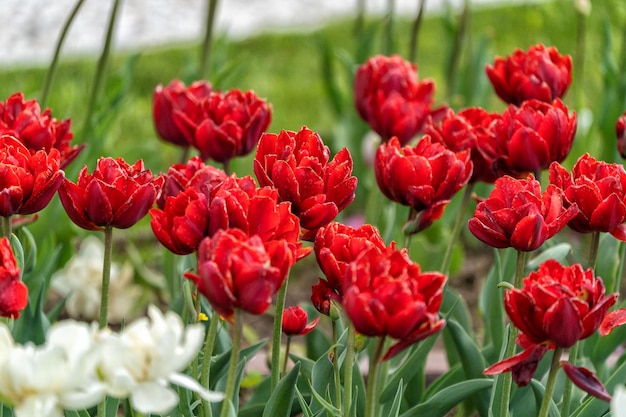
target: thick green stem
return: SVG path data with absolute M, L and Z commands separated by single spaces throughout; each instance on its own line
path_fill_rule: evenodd
M 1 229 L 2 237 L 5 237 L 10 238 L 12 233 L 12 224 L 11 217 L 9 216 L 7 217 L 2 217 L 1 225 L 2 231 Z
M 112 226 L 105 226 L 104 231 L 104 253 L 102 277 L 101 298 L 99 321 L 99 329 L 106 328 L 108 324 L 108 312 L 109 292 L 111 268 L 112 256 L 112 234 L 113 230 Z
M 229 413 L 229 408 L 235 393 L 235 382 L 237 378 L 236 374 L 242 337 L 243 325 L 243 312 L 239 309 L 235 309 L 234 314 L 234 324 L 232 342 L 231 358 L 229 363 L 225 393 L 225 397 L 221 412 L 220 417 L 228 417 Z
M 272 342 L 271 363 L 271 385 L 273 391 L 276 387 L 280 379 L 280 352 L 282 328 L 282 318 L 287 290 L 288 280 L 286 280 L 279 291 L 276 300 L 276 308 L 274 318 Z
M 452 257 L 452 253 L 457 240 L 458 240 L 461 230 L 461 225 L 465 217 L 465 213 L 474 187 L 474 183 L 471 183 L 466 186 L 456 217 L 455 222 L 444 257 L 440 270 L 444 275 L 448 274 Z
M 229 161 L 228 159 L 223 162 L 223 169 L 225 173 L 227 176 L 230 175 L 231 171 L 230 166 L 230 159 Z
M 333 319 L 331 323 L 332 331 L 332 340 L 333 344 L 332 353 L 332 361 L 334 377 L 335 387 L 336 407 L 341 410 L 341 380 L 339 362 L 338 351 L 337 347 L 338 337 L 337 321 Z
M 448 69 L 446 77 L 447 96 L 449 100 L 453 96 L 455 89 L 455 79 L 459 64 L 462 50 L 463 39 L 467 31 L 470 8 L 469 0 L 464 0 L 464 5 L 459 20 L 452 47 Z
M 591 235 L 591 239 L 590 246 L 588 262 L 588 268 L 595 269 L 600 238 L 600 232 L 594 231 Z
M 208 75 L 211 62 L 212 41 L 215 18 L 218 0 L 208 0 L 207 12 L 205 24 L 205 34 L 202 45 L 199 78 L 202 79 L 208 79 Z
M 212 356 L 216 343 L 219 324 L 221 320 L 219 314 L 213 310 L 210 320 L 209 328 L 205 338 L 202 364 L 200 378 L 200 384 L 208 390 L 210 381 L 210 365 Z M 208 401 L 203 400 L 202 404 L 203 414 L 206 417 L 212 416 L 212 410 Z
M 565 380 L 563 395 L 563 400 L 561 406 L 561 416 L 565 417 L 569 416 L 569 412 L 573 385 L 571 380 L 567 377 Z M 569 362 L 574 365 L 576 364 L 579 350 L 579 341 L 570 349 L 568 359 Z
M 352 381 L 353 365 L 355 357 L 355 331 L 353 326 L 350 322 L 348 329 L 345 360 L 344 361 L 344 384 L 343 409 L 343 416 L 351 415 L 350 414 L 352 395 Z
M 68 18 L 65 22 L 63 26 L 55 47 L 53 58 L 47 70 L 46 76 L 45 78 L 41 96 L 39 103 L 42 109 L 46 107 L 47 100 L 54 75 L 58 66 L 61 50 L 70 27 L 85 0 L 78 0 L 75 6 L 72 10 Z
M 291 336 L 288 336 L 285 351 L 283 364 L 281 373 L 281 377 L 285 375 L 286 373 L 288 363 L 290 347 L 291 343 Z
M 119 8 L 120 0 L 115 0 L 109 21 L 104 46 L 98 61 L 96 72 L 89 99 L 86 112 L 82 131 L 81 133 L 84 138 L 87 138 L 89 134 L 91 126 L 91 119 L 95 109 L 96 103 L 104 81 L 104 76 L 110 52 L 117 15 Z
M 523 251 L 517 251 L 517 259 L 516 270 L 513 284 L 514 288 L 521 288 L 522 286 L 525 268 L 525 265 L 527 256 L 527 252 Z
M 413 22 L 411 29 L 411 33 L 408 58 L 410 62 L 415 62 L 417 57 L 418 50 L 418 46 L 419 34 L 423 19 L 426 2 L 426 0 L 419 0 L 418 12 Z
M 380 337 L 376 346 L 373 354 L 370 358 L 369 367 L 368 382 L 366 392 L 366 402 L 365 417 L 375 417 L 376 415 L 378 395 L 378 375 L 381 365 L 380 361 L 385 343 L 385 337 Z
M 548 379 L 546 385 L 544 396 L 542 401 L 538 417 L 547 417 L 549 412 L 550 406 L 551 401 L 555 386 L 557 373 L 560 367 L 560 357 L 562 352 L 562 348 L 557 347 L 554 351 L 550 369 Z

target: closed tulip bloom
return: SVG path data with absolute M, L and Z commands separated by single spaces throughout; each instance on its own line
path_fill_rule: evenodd
M 555 47 L 549 47 L 539 44 L 530 47 L 527 51 L 517 49 L 510 55 L 505 58 L 497 57 L 492 65 L 486 65 L 486 73 L 498 96 L 507 103 L 518 105 L 527 100 L 534 99 L 546 102 L 550 102 L 557 98 L 562 98 L 568 89 L 572 81 L 572 58 L 568 55 L 561 55 Z
M 434 82 L 430 80 L 418 81 L 417 67 L 413 63 L 406 61 L 398 55 L 393 55 L 389 57 L 378 55 L 369 59 L 358 68 L 355 78 L 354 89 L 354 97 L 356 108 L 361 118 L 369 124 L 372 130 L 379 134 L 384 142 L 395 136 L 404 145 L 419 133 L 431 111 L 435 86 Z
M 432 143 L 430 136 L 424 136 L 414 147 L 409 145 L 402 147 L 397 139 L 393 138 L 387 143 L 382 144 L 377 151 L 375 162 L 375 173 L 378 186 L 384 195 L 391 200 L 410 207 L 417 213 L 417 224 L 414 229 L 415 232 L 425 229 L 442 216 L 445 207 L 456 192 L 466 185 L 471 177 L 473 166 L 470 157 L 470 151 L 453 152 L 440 143 Z
M 211 85 L 205 81 L 197 81 L 187 86 L 179 80 L 174 80 L 164 87 L 160 84 L 154 89 L 152 105 L 154 124 L 159 137 L 165 141 L 183 147 L 189 146 L 193 139 L 197 127 L 203 118 L 202 101 L 206 99 L 212 91 Z
M 493 140 L 494 134 L 494 124 L 501 116 L 496 113 L 490 113 L 479 107 L 470 107 L 462 110 L 455 114 L 452 109 L 448 109 L 444 116 L 438 123 L 434 123 L 431 118 L 424 128 L 424 133 L 430 136 L 433 142 L 442 143 L 449 149 L 455 152 L 470 150 L 471 159 L 473 164 L 473 171 L 469 183 L 481 182 L 493 183 L 497 177 L 493 169 L 493 161 L 486 158 L 478 149 L 479 144 L 486 140 Z
M 615 129 L 617 140 L 617 147 L 618 151 L 622 157 L 622 158 L 626 158 L 626 111 L 617 120 Z
M 53 117 L 50 109 L 46 109 L 42 113 L 39 105 L 36 100 L 24 100 L 23 93 L 19 92 L 12 95 L 4 102 L 0 102 L 0 134 L 9 134 L 18 139 L 32 153 L 42 150 L 49 154 L 54 147 L 60 154 L 61 168 L 67 167 L 81 152 L 85 145 L 70 146 L 73 135 L 70 131 L 71 125 L 71 119 L 59 121 Z
M 0 140 L 0 217 L 10 217 L 15 214 L 26 215 L 36 213 L 47 206 L 63 182 L 64 173 L 60 168 L 60 155 L 58 150 L 51 149 L 49 155 L 44 149 L 31 153 L 24 144 L 11 135 L 1 135 Z
M 231 319 L 236 308 L 257 315 L 264 313 L 270 305 L 274 296 L 285 281 L 290 268 L 294 262 L 293 255 L 286 240 L 278 240 L 264 243 L 258 235 L 250 236 L 238 229 L 219 230 L 213 237 L 202 240 L 198 253 L 198 274 L 186 273 L 185 277 L 193 281 L 199 290 L 208 300 L 216 311 L 227 320 Z
M 446 279 L 442 273 L 422 273 L 419 266 L 411 261 L 406 250 L 397 250 L 393 244 L 386 251 L 381 251 L 376 248 L 367 249 L 355 260 L 349 264 L 343 285 L 344 300 L 342 306 L 357 332 L 367 336 L 391 337 L 398 340 L 386 353 L 383 360 L 389 359 L 411 345 L 441 330 L 446 322 L 438 315 Z
M 565 205 L 577 204 L 579 210 L 577 215 L 567 224 L 573 229 L 581 233 L 600 232 L 608 232 L 622 241 L 626 241 L 626 178 L 626 171 L 621 164 L 611 164 L 596 160 L 588 154 L 584 154 L 578 160 L 574 166 L 571 173 L 557 163 L 552 164 L 550 168 L 550 183 L 562 189 L 565 196 Z
M 530 174 L 525 180 L 520 180 L 507 176 L 502 177 L 496 180 L 494 188 L 488 198 L 478 204 L 474 213 L 474 217 L 469 220 L 468 225 L 469 229 L 479 240 L 495 248 L 503 248 L 512 247 L 520 251 L 532 251 L 540 247 L 543 243 L 561 230 L 578 212 L 578 208 L 575 203 L 566 207 L 563 198 L 563 191 L 554 185 L 548 185 L 547 190 L 542 194 L 539 182 Z
M 0 240 L 0 316 L 11 318 L 19 318 L 20 312 L 28 305 L 28 289 L 24 283 L 20 280 L 21 275 L 21 271 L 17 263 L 8 238 L 2 237 Z
M 71 220 L 80 227 L 87 230 L 99 230 L 109 226 L 122 229 L 131 227 L 146 215 L 155 202 L 163 182 L 163 177 L 153 177 L 151 171 L 144 168 L 143 161 L 139 160 L 134 165 L 129 165 L 121 158 L 116 159 L 108 157 L 99 159 L 93 173 L 89 174 L 86 166 L 80 171 L 77 183 L 73 183 L 66 179 L 59 190 L 59 196 L 62 204 Z
M 494 160 L 494 168 L 501 175 L 508 175 L 516 177 L 523 177 L 530 173 L 537 174 L 542 170 L 547 169 L 552 162 L 562 162 L 570 152 L 573 142 L 577 125 L 576 112 L 569 115 L 568 108 L 558 99 L 551 103 L 547 103 L 534 100 L 525 101 L 520 107 L 509 106 L 494 126 L 495 136 L 479 143 L 479 149 L 487 160 Z
M 331 317 L 332 320 L 336 320 L 340 317 L 337 303 L 341 303 L 340 297 L 335 290 L 328 285 L 328 281 L 319 277 L 318 282 L 311 287 L 311 300 L 312 304 L 317 311 L 324 315 Z
M 316 230 L 330 222 L 346 207 L 354 200 L 358 179 L 352 175 L 353 162 L 348 148 L 343 148 L 331 161 L 329 148 L 325 146 L 319 134 L 303 127 L 299 132 L 282 130 L 279 134 L 263 134 L 258 146 L 254 163 L 254 171 L 260 186 L 271 186 L 277 189 L 281 200 L 292 202 L 292 210 L 300 219 L 301 228 L 306 229 L 303 234 L 305 239 L 313 240 Z
M 319 317 L 308 323 L 308 314 L 301 306 L 292 306 L 287 308 L 283 311 L 282 322 L 282 330 L 285 335 L 290 336 L 300 336 L 308 334 L 315 328 L 319 321 Z
M 243 156 L 249 154 L 256 146 L 262 133 L 266 131 L 271 121 L 271 106 L 265 100 L 260 98 L 252 91 L 243 92 L 235 89 L 227 92 L 214 92 L 203 104 L 205 115 L 204 119 L 196 130 L 193 145 L 200 153 L 201 158 L 205 160 L 210 158 L 215 161 L 224 163 L 237 156 Z

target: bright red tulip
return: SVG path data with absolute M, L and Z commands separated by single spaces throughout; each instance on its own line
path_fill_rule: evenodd
M 81 228 L 89 230 L 100 230 L 104 227 L 109 226 L 122 229 L 131 227 L 147 214 L 149 209 L 153 206 L 163 184 L 163 177 L 154 178 L 150 171 L 144 168 L 143 161 L 139 160 L 133 166 L 129 165 L 121 158 L 116 159 L 108 157 L 99 159 L 96 167 L 92 174 L 88 174 L 86 165 L 80 172 L 76 184 L 66 179 L 59 190 L 59 196 L 62 204 L 71 220 Z
M 153 95 L 153 119 L 158 135 L 163 140 L 179 146 L 186 147 L 192 143 L 195 134 L 195 130 L 203 118 L 202 102 L 212 93 L 212 86 L 207 81 L 197 81 L 188 86 L 179 80 L 174 80 L 164 87 L 160 84 L 155 88 Z
M 430 118 L 424 129 L 425 134 L 429 135 L 433 142 L 441 143 L 454 152 L 470 150 L 471 159 L 473 164 L 473 172 L 469 182 L 481 182 L 493 183 L 497 177 L 493 169 L 493 161 L 486 158 L 478 149 L 478 144 L 486 140 L 493 140 L 494 134 L 494 124 L 501 116 L 496 113 L 489 113 L 480 107 L 472 107 L 459 111 L 456 115 L 452 109 L 448 109 L 444 116 L 439 123 L 434 123 Z
M 441 330 L 446 323 L 438 314 L 442 299 L 446 278 L 442 273 L 422 273 L 419 266 L 411 261 L 406 250 L 397 250 L 393 244 L 384 251 L 374 248 L 367 249 L 348 266 L 343 284 L 343 306 L 348 317 L 353 324 L 356 331 L 367 336 L 388 336 L 398 340 L 385 354 L 384 360 L 391 358 L 409 346 Z
M 21 272 L 18 266 L 8 238 L 3 236 L 0 240 L 0 316 L 11 318 L 19 318 L 20 312 L 28 305 L 28 289 L 24 283 L 20 280 Z
M 561 230 L 578 212 L 577 206 L 573 204 L 566 208 L 563 199 L 563 191 L 554 185 L 549 185 L 546 191 L 542 194 L 539 182 L 530 174 L 526 180 L 520 180 L 507 176 L 502 177 L 496 180 L 494 188 L 488 198 L 478 204 L 473 217 L 468 222 L 469 229 L 478 239 L 495 248 L 503 248 L 512 247 L 520 251 L 532 251 L 540 247 L 543 243 Z
M 235 309 L 241 309 L 249 313 L 257 315 L 264 313 L 270 305 L 274 296 L 285 281 L 290 268 L 294 261 L 292 252 L 285 240 L 265 242 L 258 235 L 250 236 L 238 229 L 219 230 L 213 237 L 203 239 L 198 252 L 198 274 L 188 273 L 184 276 L 193 281 L 199 290 L 208 300 L 216 311 L 227 320 L 231 320 Z
M 203 104 L 203 108 L 205 115 L 204 120 L 197 127 L 192 145 L 198 149 L 203 160 L 210 159 L 220 162 L 226 162 L 234 157 L 246 155 L 254 149 L 258 142 L 262 133 L 266 131 L 271 121 L 271 106 L 264 100 L 260 98 L 252 91 L 242 92 L 236 89 L 225 92 L 213 92 Z
M 626 111 L 617 120 L 615 129 L 617 140 L 617 147 L 618 151 L 622 157 L 622 158 L 626 158 Z
M 299 306 L 292 306 L 287 308 L 283 311 L 282 322 L 282 330 L 285 335 L 290 336 L 300 336 L 308 334 L 315 328 L 319 321 L 319 317 L 308 323 L 308 315 L 306 311 Z
M 516 48 L 513 54 L 505 58 L 497 57 L 492 65 L 486 65 L 486 73 L 498 96 L 507 103 L 518 105 L 526 100 L 535 99 L 546 102 L 550 102 L 555 99 L 563 97 L 572 81 L 572 58 L 568 55 L 560 55 L 556 47 L 549 47 L 540 44 L 530 47 L 526 52 Z
M 60 168 L 60 155 L 58 150 L 51 149 L 49 155 L 44 149 L 32 153 L 17 139 L 10 135 L 1 135 L 0 140 L 0 217 L 10 217 L 15 214 L 23 215 L 36 213 L 46 207 L 63 182 L 64 173 Z
M 413 63 L 406 61 L 398 55 L 388 57 L 379 55 L 370 58 L 358 68 L 355 78 L 354 91 L 354 98 L 357 110 L 362 119 L 366 121 L 374 131 L 380 135 L 383 141 L 387 141 L 395 136 L 403 145 L 407 143 L 420 132 L 427 118 L 431 113 L 431 108 L 435 86 L 434 82 L 430 80 L 418 81 L 417 67 Z
M 338 303 L 341 303 L 340 297 L 335 290 L 329 286 L 327 281 L 319 277 L 318 283 L 312 286 L 311 302 L 317 311 L 324 315 L 331 317 L 335 320 L 339 317 L 338 311 L 333 305 L 333 300 Z
M 23 93 L 19 92 L 9 97 L 6 102 L 0 102 L 0 134 L 7 134 L 16 137 L 32 154 L 42 149 L 48 153 L 54 148 L 60 152 L 61 168 L 65 168 L 75 159 L 85 146 L 84 144 L 75 146 L 70 145 L 73 135 L 70 131 L 71 125 L 70 119 L 59 121 L 52 117 L 51 109 L 47 109 L 42 113 L 39 105 L 36 100 L 24 100 Z
M 574 166 L 571 173 L 557 163 L 553 163 L 550 168 L 550 183 L 564 190 L 565 200 L 565 205 L 576 204 L 579 210 L 578 215 L 571 220 L 568 224 L 571 228 L 581 233 L 600 232 L 608 232 L 622 241 L 626 241 L 626 178 L 626 171 L 621 164 L 611 164 L 596 160 L 588 154 L 584 154 L 578 160 Z
M 306 229 L 303 235 L 303 239 L 312 240 L 315 236 L 315 231 L 333 220 L 337 215 L 354 200 L 358 179 L 352 175 L 353 162 L 348 148 L 343 148 L 331 161 L 329 148 L 325 146 L 319 134 L 303 127 L 299 132 L 282 130 L 279 134 L 263 134 L 258 146 L 254 163 L 254 171 L 260 186 L 271 186 L 277 189 L 281 200 L 292 202 L 292 210 L 300 219 L 301 228 Z
M 157 206 L 163 210 L 167 197 L 176 195 L 189 188 L 194 188 L 208 197 L 210 197 L 212 189 L 228 177 L 222 169 L 207 165 L 198 157 L 194 156 L 185 164 L 175 164 L 170 167 L 164 176 L 165 178 L 162 191 L 157 201 Z
M 391 200 L 406 206 L 410 206 L 417 216 L 415 221 L 416 225 L 411 227 L 413 234 L 428 227 L 443 214 L 444 209 L 456 192 L 467 184 L 472 174 L 472 166 L 469 149 L 456 153 L 448 149 L 442 143 L 432 143 L 430 136 L 424 136 L 414 147 L 409 145 L 402 147 L 397 139 L 393 138 L 387 143 L 382 144 L 376 153 L 375 166 L 375 174 L 378 185 L 383 194 Z

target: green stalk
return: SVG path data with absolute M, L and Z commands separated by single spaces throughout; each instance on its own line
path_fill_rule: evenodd
M 291 342 L 291 336 L 288 336 L 285 351 L 284 360 L 282 369 L 281 374 L 281 378 L 286 373 L 288 362 L 290 348 Z
M 461 229 L 461 225 L 464 218 L 466 209 L 468 205 L 474 187 L 474 183 L 470 183 L 465 188 L 463 196 L 459 207 L 457 213 L 454 226 L 449 241 L 440 270 L 441 274 L 448 275 L 452 256 L 452 254 L 455 244 L 459 237 Z
M 460 16 L 459 21 L 453 42 L 447 74 L 446 73 L 447 98 L 450 99 L 454 93 L 455 87 L 455 76 L 459 65 L 462 48 L 463 40 L 466 33 L 468 24 L 470 7 L 469 0 L 464 0 L 464 5 Z
M 229 413 L 229 409 L 233 396 L 235 393 L 235 387 L 237 367 L 242 338 L 243 324 L 243 312 L 239 309 L 235 309 L 234 314 L 234 324 L 232 342 L 231 356 L 228 370 L 226 387 L 225 392 L 225 398 L 222 407 L 220 417 L 228 417 Z
M 419 0 L 418 12 L 412 24 L 408 57 L 409 61 L 414 62 L 416 61 L 418 50 L 418 46 L 419 34 L 423 19 L 426 2 L 426 0 Z
M 363 30 L 365 17 L 366 1 L 364 0 L 357 0 L 357 7 L 355 20 L 354 27 L 354 34 L 358 41 L 359 40 Z
M 208 76 L 211 60 L 212 43 L 213 31 L 218 0 L 208 0 L 207 14 L 205 24 L 206 29 L 201 52 L 200 70 L 199 77 L 201 79 L 208 79 Z
M 280 377 L 280 351 L 282 327 L 282 317 L 284 309 L 288 280 L 285 280 L 278 293 L 276 300 L 276 308 L 274 318 L 271 359 L 271 389 L 274 390 L 278 384 Z
M 58 40 L 56 44 L 52 61 L 47 70 L 47 71 L 42 90 L 42 94 L 39 103 L 42 109 L 46 108 L 46 104 L 53 78 L 57 68 L 61 50 L 70 27 L 83 3 L 84 3 L 84 0 L 78 0 L 75 6 L 72 10 L 68 18 L 64 24 Z
M 539 412 L 538 417 L 547 417 L 549 412 L 550 404 L 551 400 L 554 390 L 556 381 L 556 377 L 560 366 L 560 359 L 562 348 L 557 347 L 554 351 L 549 374 L 548 379 L 546 386 L 544 395 Z
M 375 417 L 376 415 L 378 395 L 378 375 L 380 368 L 380 361 L 385 343 L 385 336 L 379 338 L 378 342 L 375 348 L 374 354 L 370 358 L 369 367 L 368 382 L 366 392 L 366 402 L 365 417 Z
M 200 377 L 200 384 L 204 387 L 208 389 L 210 381 L 210 365 L 213 352 L 216 343 L 218 328 L 220 320 L 220 315 L 216 312 L 214 310 L 211 316 L 209 328 L 205 340 L 204 344 L 203 359 Z M 202 405 L 203 415 L 206 417 L 212 417 L 212 410 L 208 401 L 203 400 Z
M 113 230 L 112 226 L 105 226 L 104 231 L 104 249 L 103 270 L 102 277 L 101 300 L 99 320 L 99 328 L 102 329 L 107 327 L 108 323 L 108 310 L 109 292 L 111 268 L 112 256 L 112 236 Z
M 332 359 L 335 387 L 336 405 L 338 409 L 341 409 L 341 382 L 340 373 L 338 351 L 337 346 L 338 338 L 337 323 L 336 319 L 331 321 L 332 333 L 332 339 L 333 343 L 332 354 L 333 358 Z
M 8 216 L 6 217 L 2 217 L 1 224 L 1 229 L 2 237 L 5 237 L 10 238 L 12 233 L 12 225 L 11 218 L 12 217 Z
M 383 48 L 385 55 L 391 55 L 393 51 L 393 32 L 395 9 L 395 0 L 387 0 L 387 18 L 385 28 L 384 46 Z
M 353 365 L 355 358 L 355 331 L 352 323 L 348 323 L 348 330 L 346 352 L 344 363 L 344 386 L 343 409 L 343 416 L 351 415 L 350 414 L 352 395 L 352 379 Z
M 599 245 L 600 236 L 600 232 L 594 231 L 591 235 L 591 239 L 589 255 L 588 262 L 588 268 L 595 269 Z
M 84 138 L 87 138 L 90 131 L 91 123 L 91 119 L 94 112 L 96 103 L 104 81 L 104 76 L 110 52 L 115 24 L 120 2 L 120 0 L 115 0 L 109 21 L 104 46 L 98 61 L 96 72 L 88 103 L 82 131 L 81 133 Z

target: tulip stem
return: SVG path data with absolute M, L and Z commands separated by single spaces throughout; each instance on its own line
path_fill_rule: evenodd
M 234 309 L 234 322 L 232 342 L 231 355 L 228 371 L 224 400 L 221 411 L 220 417 L 229 417 L 229 407 L 232 402 L 233 396 L 235 393 L 235 387 L 236 375 L 242 336 L 243 326 L 243 312 L 239 309 Z
M 210 381 L 210 365 L 217 338 L 218 327 L 221 320 L 219 314 L 213 310 L 210 320 L 209 328 L 205 339 L 202 366 L 200 378 L 200 384 L 208 390 Z M 208 401 L 203 400 L 203 415 L 206 417 L 212 417 L 212 410 Z
M 368 382 L 366 392 L 366 402 L 365 417 L 375 417 L 376 415 L 378 392 L 378 375 L 381 365 L 380 361 L 385 343 L 385 336 L 379 338 L 372 356 L 370 356 L 369 368 L 369 372 L 367 380 Z
M 566 378 L 565 381 L 563 394 L 563 398 L 561 406 L 561 416 L 569 417 L 569 411 L 571 399 L 572 389 L 572 381 L 568 378 Z M 570 349 L 569 353 L 568 360 L 571 364 L 575 365 L 577 360 L 579 348 L 579 343 L 577 343 Z
M 208 0 L 207 14 L 205 24 L 205 35 L 203 41 L 201 54 L 200 71 L 199 75 L 201 79 L 208 79 L 208 74 L 211 61 L 212 41 L 214 24 L 218 0 Z
M 288 362 L 290 348 L 291 342 L 291 336 L 287 336 L 287 340 L 284 357 L 284 360 L 281 373 L 281 378 L 286 373 Z
M 517 251 L 517 259 L 516 270 L 513 284 L 514 288 L 521 288 L 522 286 L 525 267 L 527 255 L 527 252 L 523 251 Z
M 467 31 L 470 7 L 469 0 L 464 0 L 463 6 L 454 37 L 448 68 L 446 76 L 447 98 L 449 99 L 454 95 L 456 81 L 455 79 L 460 60 L 462 49 L 463 40 Z
M 353 364 L 355 357 L 355 331 L 353 325 L 349 322 L 348 327 L 347 341 L 345 350 L 346 352 L 344 362 L 344 386 L 343 409 L 343 416 L 348 416 L 350 414 L 352 395 L 352 384 Z
M 284 308 L 287 288 L 288 280 L 285 280 L 277 295 L 276 302 L 276 307 L 274 319 L 272 345 L 271 360 L 271 386 L 272 392 L 276 387 L 280 379 L 280 351 L 281 343 L 282 323 L 282 319 Z
M 418 12 L 412 24 L 411 31 L 409 51 L 408 57 L 409 61 L 414 62 L 416 61 L 418 49 L 418 44 L 419 34 L 423 19 L 426 2 L 426 0 L 419 0 Z
M 332 349 L 332 360 L 334 376 L 335 386 L 335 392 L 337 408 L 340 408 L 342 403 L 341 398 L 341 382 L 340 373 L 338 351 L 337 347 L 338 337 L 337 320 L 331 320 L 333 348 Z
M 384 44 L 384 51 L 385 55 L 391 55 L 393 51 L 394 47 L 393 36 L 394 25 L 395 5 L 395 0 L 387 0 L 387 12 L 385 29 Z
M 546 385 L 544 395 L 539 412 L 538 417 L 547 417 L 549 412 L 551 401 L 555 386 L 557 373 L 560 367 L 560 358 L 562 351 L 562 347 L 557 347 L 554 351 L 549 373 L 548 379 Z
M 455 244 L 459 237 L 461 229 L 461 223 L 464 218 L 466 209 L 473 191 L 474 183 L 469 183 L 466 187 L 460 203 L 453 228 L 440 270 L 444 275 L 448 275 L 453 251 Z
M 12 225 L 11 218 L 12 217 L 8 216 L 6 217 L 2 217 L 2 237 L 6 237 L 10 239 L 12 232 Z
M 109 291 L 111 271 L 112 253 L 112 236 L 113 230 L 112 226 L 105 226 L 104 231 L 104 253 L 102 277 L 101 295 L 101 299 L 99 321 L 99 328 L 102 329 L 107 327 L 108 323 L 108 311 Z
M 591 235 L 591 239 L 589 255 L 588 264 L 588 268 L 595 269 L 596 262 L 599 245 L 600 237 L 600 231 L 594 231 Z

